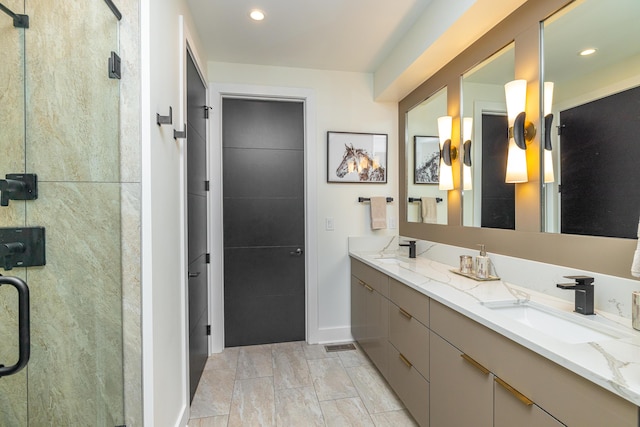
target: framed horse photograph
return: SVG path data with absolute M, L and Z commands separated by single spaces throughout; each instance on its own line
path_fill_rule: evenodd
M 387 183 L 387 158 L 388 138 L 386 134 L 340 132 L 328 131 L 327 136 L 327 182 L 332 183 L 346 182 L 351 183 Z
M 440 153 L 439 138 L 435 136 L 414 136 L 414 184 L 439 184 Z

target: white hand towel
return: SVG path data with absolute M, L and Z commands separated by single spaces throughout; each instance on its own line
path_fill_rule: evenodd
M 639 223 L 638 230 L 637 234 L 639 238 L 637 247 L 634 253 L 631 270 L 631 275 L 635 277 L 640 277 L 640 221 Z
M 386 197 L 370 197 L 371 221 L 371 227 L 373 230 L 382 229 L 386 229 L 387 223 L 386 214 L 387 206 Z
M 421 205 L 422 223 L 437 223 L 437 203 L 436 198 L 432 197 L 421 197 Z

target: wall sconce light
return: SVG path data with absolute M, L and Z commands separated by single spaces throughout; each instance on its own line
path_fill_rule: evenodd
M 544 183 L 550 183 L 555 181 L 552 154 L 551 131 L 553 120 L 552 107 L 554 84 L 553 82 L 544 82 L 544 111 L 545 128 L 544 151 Z
M 463 157 L 463 190 L 472 190 L 472 179 L 471 168 L 472 164 L 471 157 L 471 146 L 472 144 L 471 140 L 472 136 L 473 118 L 468 117 L 463 119 L 463 148 L 464 152 Z
M 438 118 L 438 128 L 440 144 L 440 162 L 439 185 L 439 190 L 454 190 L 453 180 L 452 161 L 457 158 L 457 148 L 451 145 L 452 121 L 452 116 L 443 116 Z
M 505 89 L 509 129 L 509 143 L 506 175 L 505 182 L 510 183 L 519 183 L 528 182 L 528 177 L 526 159 L 526 146 L 527 142 L 532 140 L 536 132 L 534 125 L 530 122 L 526 122 L 526 112 L 525 114 L 527 80 L 515 80 L 505 85 Z

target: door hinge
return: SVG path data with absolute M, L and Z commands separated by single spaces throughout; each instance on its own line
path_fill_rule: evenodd
M 209 106 L 204 106 L 205 115 L 205 119 L 209 119 L 210 115 L 210 110 L 213 108 Z
M 205 181 L 205 191 L 210 191 L 210 181 L 206 180 L 208 181 Z
M 205 254 L 205 262 L 206 264 L 210 264 L 211 260 L 211 257 L 209 253 Z
M 561 193 L 562 191 L 562 186 L 560 183 L 558 186 L 558 193 Z
M 121 79 L 121 58 L 115 53 L 117 52 L 112 51 L 108 61 L 108 72 L 109 78 L 116 79 Z
M 209 336 L 211 335 L 211 325 L 207 325 L 206 328 L 206 335 Z
M 557 128 L 557 133 L 560 137 L 562 135 L 563 129 L 567 126 L 563 124 L 562 125 L 558 125 Z

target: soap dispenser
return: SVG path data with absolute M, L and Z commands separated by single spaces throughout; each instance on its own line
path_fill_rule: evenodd
M 487 279 L 489 276 L 490 260 L 486 253 L 484 244 L 480 244 L 480 251 L 479 256 L 476 257 L 475 262 L 475 273 L 477 278 L 483 279 Z

